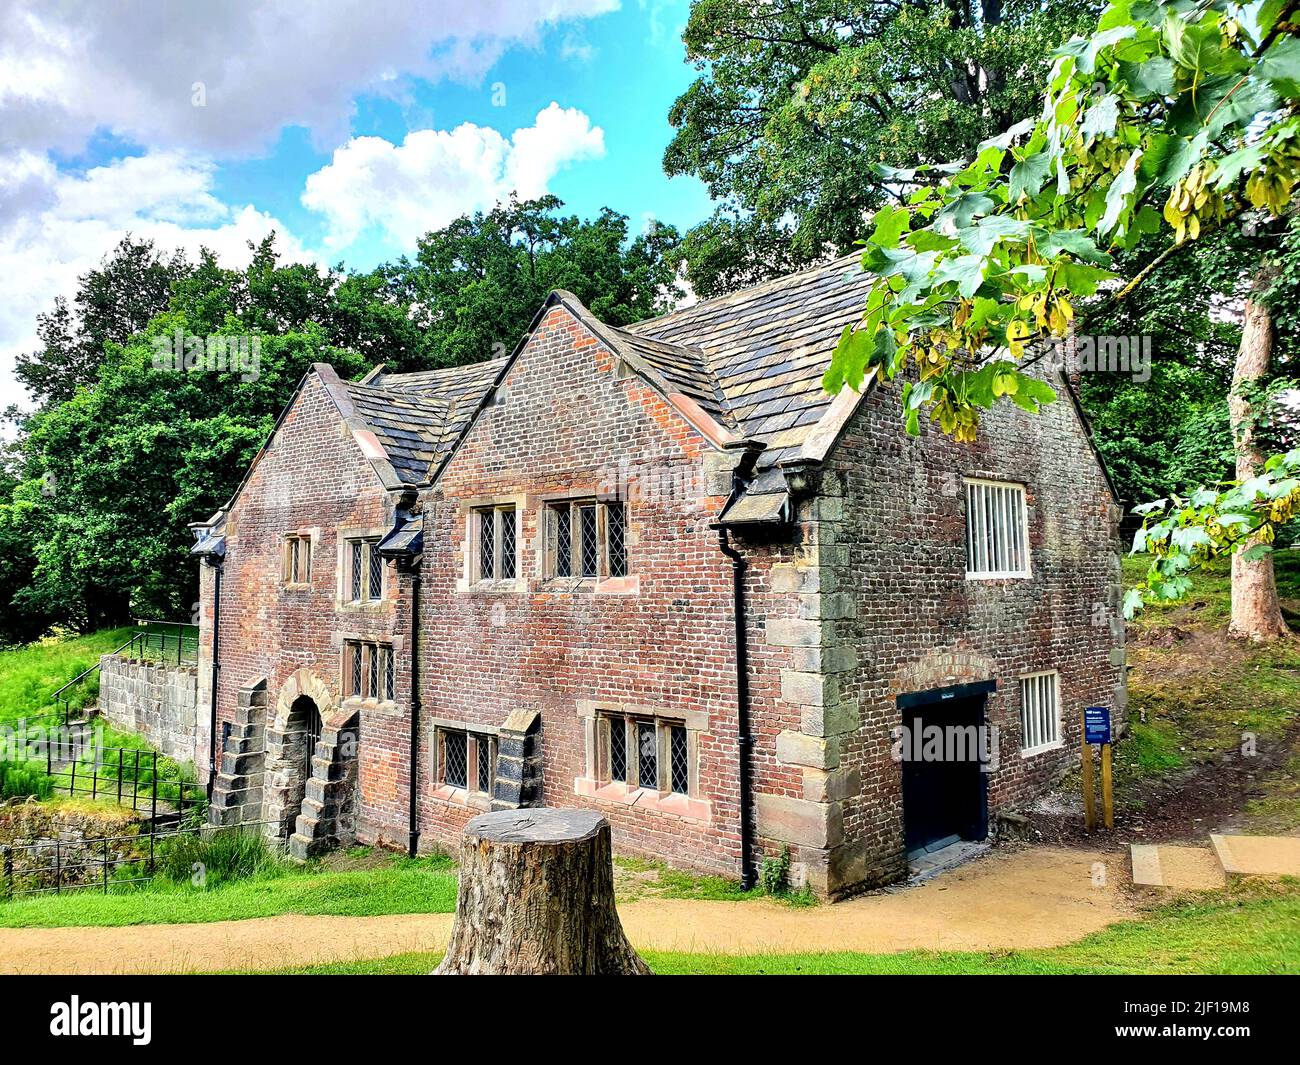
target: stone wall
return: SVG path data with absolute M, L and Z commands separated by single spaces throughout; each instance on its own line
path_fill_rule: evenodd
M 48 890 L 57 884 L 63 888 L 97 882 L 103 875 L 103 860 L 108 859 L 110 880 L 118 862 L 131 861 L 147 856 L 148 849 L 136 839 L 144 817 L 118 806 L 16 798 L 0 804 L 0 899 L 10 890 L 16 894 L 33 890 Z M 106 844 L 86 844 L 86 840 L 111 840 Z
M 164 755 L 182 763 L 206 763 L 206 748 L 198 749 L 199 686 L 196 666 L 167 664 L 106 655 L 101 658 L 99 711 L 110 725 L 141 736 Z

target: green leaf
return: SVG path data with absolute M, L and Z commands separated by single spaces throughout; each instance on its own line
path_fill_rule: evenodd
M 978 220 L 974 226 L 958 231 L 959 242 L 970 252 L 977 255 L 986 256 L 992 252 L 995 245 L 1009 238 L 1018 239 L 1026 237 L 1032 226 L 1027 220 L 1017 219 L 1009 215 L 994 215 Z
M 936 230 L 946 235 L 955 235 L 958 230 L 967 228 L 977 216 L 990 212 L 994 206 L 994 202 L 989 196 L 975 192 L 963 192 L 943 207 L 935 217 L 933 224 Z
M 1300 95 L 1300 38 L 1290 36 L 1274 43 L 1257 62 L 1255 72 L 1258 76 L 1271 83 L 1278 91 L 1287 96 L 1294 97 Z
M 1136 99 L 1147 99 L 1153 97 L 1166 97 L 1174 94 L 1175 84 L 1175 68 L 1173 62 L 1165 56 L 1158 56 L 1139 62 L 1121 62 L 1119 66 L 1120 74 Z
M 905 207 L 886 205 L 877 210 L 873 218 L 874 227 L 870 239 L 873 244 L 888 249 L 896 249 L 903 234 L 909 230 L 910 214 Z
M 1041 237 L 1036 239 L 1038 249 L 1045 258 L 1055 258 L 1063 252 L 1081 260 L 1095 265 L 1109 265 L 1112 259 L 1108 254 L 1098 249 L 1090 235 L 1082 230 L 1053 229 L 1048 231 Z
M 935 285 L 952 281 L 957 283 L 960 294 L 968 299 L 974 296 L 983 281 L 987 259 L 981 255 L 965 255 L 943 260 L 935 276 Z
M 1261 543 L 1250 546 L 1241 552 L 1241 557 L 1244 561 L 1251 562 L 1262 560 L 1273 552 L 1273 546 L 1269 544 Z
M 1143 593 L 1138 589 L 1132 588 L 1127 590 L 1123 601 L 1122 608 L 1123 615 L 1126 620 L 1132 620 L 1144 605 Z
M 1009 180 L 1010 187 L 1008 196 L 1010 204 L 1016 204 L 1022 195 L 1036 196 L 1047 179 L 1051 164 L 1051 156 L 1046 152 L 1039 152 L 1016 163 L 1010 171 Z
M 1111 135 L 1115 130 L 1119 116 L 1119 98 L 1113 94 L 1107 94 L 1088 108 L 1084 115 L 1081 125 L 1081 131 L 1085 138 L 1092 138 Z

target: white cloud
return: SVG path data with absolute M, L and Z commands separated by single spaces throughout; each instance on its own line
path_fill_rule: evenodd
M 0 153 L 0 275 L 6 279 L 5 299 L 0 302 L 0 408 L 29 401 L 12 375 L 15 355 L 36 349 L 36 315 L 49 309 L 56 295 L 73 295 L 78 275 L 95 266 L 129 230 L 136 237 L 153 239 L 164 252 L 180 247 L 193 257 L 203 245 L 212 249 L 226 266 L 242 266 L 249 260 L 248 241 L 257 242 L 273 229 L 278 233 L 277 245 L 288 260 L 314 259 L 275 218 L 251 206 L 229 207 L 211 195 L 213 164 L 175 152 L 159 152 L 119 160 L 81 175 L 59 173 L 50 160 L 34 152 Z
M 605 149 L 603 129 L 593 126 L 585 113 L 553 103 L 538 113 L 533 125 L 516 130 L 509 139 L 493 128 L 466 123 L 451 130 L 420 130 L 409 133 L 399 146 L 378 137 L 356 137 L 335 151 L 331 162 L 308 177 L 302 203 L 325 216 L 328 228 L 326 243 L 332 250 L 348 246 L 369 227 L 377 227 L 398 246 L 409 249 L 428 230 L 442 226 L 464 213 L 489 208 L 514 192 L 524 199 L 543 195 L 559 170 L 576 161 L 603 157 Z
M 619 0 L 411 0 L 237 0 L 208 4 L 54 4 L 46 0 L 0 0 L 0 151 L 20 148 L 78 150 L 95 130 L 106 130 L 139 144 L 186 148 L 224 155 L 254 151 L 271 143 L 286 124 L 309 127 L 320 145 L 338 144 L 346 137 L 355 96 L 366 92 L 405 98 L 414 78 L 477 81 L 511 44 L 536 45 L 541 28 L 616 10 Z M 193 106 L 196 84 L 201 84 L 205 106 Z

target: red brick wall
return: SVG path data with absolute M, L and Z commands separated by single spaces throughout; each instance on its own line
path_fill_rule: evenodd
M 610 820 L 616 848 L 736 876 L 739 870 L 738 785 L 731 568 L 710 525 L 725 500 L 726 476 L 709 478 L 709 466 L 719 455 L 640 378 L 619 376 L 613 356 L 564 310 L 557 307 L 547 316 L 507 377 L 503 402 L 489 409 L 468 435 L 427 504 L 423 655 L 427 718 L 498 726 L 516 707 L 541 710 L 545 804 L 595 806 Z M 705 822 L 575 794 L 574 779 L 584 773 L 585 741 L 579 707 L 583 702 L 658 709 L 672 716 L 703 714 L 708 722 L 700 737 L 700 794 L 711 806 Z M 633 496 L 627 503 L 630 569 L 640 588 L 633 594 L 554 591 L 538 579 L 539 519 L 545 497 L 590 495 L 621 480 L 619 463 L 627 465 Z M 467 505 L 511 498 L 522 502 L 518 572 L 528 583 L 523 591 L 493 592 L 458 587 L 464 576 Z M 432 796 L 433 783 L 422 786 L 422 829 L 428 842 L 452 846 L 465 820 L 479 811 Z M 762 734 L 774 735 L 771 681 L 758 680 L 753 695 Z M 751 592 L 764 585 L 761 563 L 750 576 Z M 650 483 L 678 485 L 677 491 L 655 491 Z M 767 785 L 782 787 L 779 773 Z
M 274 715 L 278 692 L 292 673 L 303 668 L 313 671 L 332 693 L 334 705 L 318 707 L 326 720 L 339 709 L 342 638 L 353 635 L 400 641 L 405 635 L 409 618 L 408 587 L 386 566 L 384 602 L 361 609 L 339 605 L 339 531 L 390 529 L 393 509 L 375 473 L 364 458 L 319 379 L 311 375 L 226 519 L 226 556 L 222 580 L 218 722 L 232 719 L 237 690 L 264 676 L 268 683 L 268 714 Z M 406 805 L 404 783 L 407 744 L 404 712 L 408 702 L 408 675 L 399 652 L 396 706 L 364 708 L 361 725 L 361 817 L 366 823 L 398 824 L 404 842 Z M 311 588 L 286 587 L 281 578 L 280 546 L 285 533 L 300 529 L 313 532 L 313 560 Z M 211 652 L 212 573 L 204 567 L 201 634 L 206 662 Z M 207 716 L 205 668 L 202 716 Z

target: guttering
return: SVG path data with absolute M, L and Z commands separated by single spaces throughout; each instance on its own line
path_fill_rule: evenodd
M 410 729 L 409 790 L 408 804 L 409 808 L 408 854 L 412 858 L 417 857 L 420 834 L 418 806 L 419 734 L 421 707 L 419 672 L 419 640 L 420 596 L 422 581 L 420 562 L 417 558 L 412 569 L 412 599 L 410 665 L 411 718 Z
M 748 563 L 743 554 L 730 544 L 729 531 L 726 527 L 718 527 L 720 550 L 732 561 L 733 579 L 733 610 L 735 631 L 737 708 L 737 738 L 739 758 L 739 808 L 741 859 L 741 883 L 744 890 L 752 889 L 756 880 L 752 858 L 753 850 L 751 756 L 753 741 L 749 725 L 750 695 L 749 690 L 745 600 L 743 582 Z
M 219 673 L 219 650 L 222 564 L 211 556 L 206 562 L 214 568 L 213 631 L 212 654 L 210 685 L 210 716 L 209 739 L 208 774 L 206 792 L 209 803 L 212 798 L 216 773 L 216 741 Z

